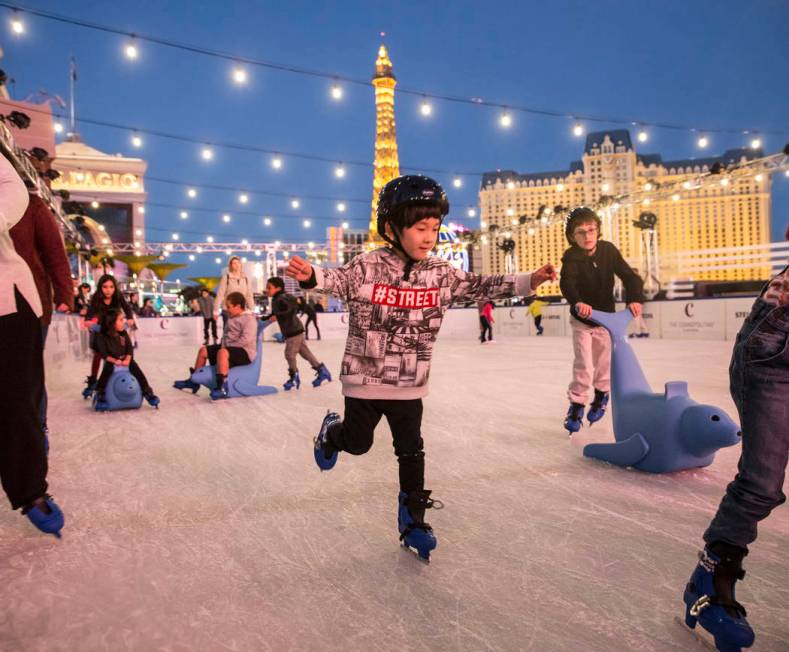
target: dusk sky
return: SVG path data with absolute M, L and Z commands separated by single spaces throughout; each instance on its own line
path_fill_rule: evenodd
M 103 1 L 49 2 L 31 0 L 23 5 L 115 28 L 258 59 L 369 80 L 383 32 L 400 86 L 431 93 L 462 96 L 570 113 L 625 117 L 636 121 L 682 123 L 704 129 L 773 130 L 775 135 L 760 134 L 766 153 L 778 152 L 789 140 L 789 3 L 782 0 L 664 1 L 446 2 L 162 2 L 108 3 Z M 375 113 L 372 87 L 344 84 L 342 101 L 330 98 L 331 80 L 247 65 L 250 81 L 241 88 L 231 81 L 232 62 L 139 41 L 140 57 L 132 63 L 123 56 L 124 37 L 25 15 L 26 34 L 14 37 L 7 26 L 12 12 L 0 8 L 3 24 L 0 40 L 5 56 L 0 65 L 15 81 L 10 88 L 14 99 L 24 99 L 40 89 L 68 98 L 68 58 L 73 53 L 78 63 L 77 116 L 212 141 L 227 141 L 330 158 L 339 162 L 373 160 Z M 346 178 L 336 179 L 333 164 L 283 157 L 283 170 L 273 171 L 269 155 L 216 148 L 213 162 L 201 161 L 199 145 L 146 135 L 141 150 L 132 148 L 130 131 L 80 124 L 77 128 L 86 143 L 103 151 L 147 159 L 147 240 L 161 242 L 177 231 L 183 241 L 230 240 L 324 242 L 326 229 L 347 219 L 356 228 L 366 228 L 372 189 L 372 169 L 348 164 Z M 397 94 L 396 111 L 401 168 L 444 170 L 434 175 L 447 189 L 452 207 L 450 219 L 476 228 L 479 222 L 466 214 L 476 204 L 480 172 L 504 168 L 525 172 L 565 169 L 582 154 L 583 139 L 571 135 L 573 120 L 513 112 L 513 128 L 501 129 L 497 109 L 436 101 L 429 119 L 419 114 L 419 96 Z M 673 159 L 717 155 L 730 148 L 746 146 L 752 135 L 710 133 L 708 150 L 698 150 L 694 132 L 648 128 L 649 141 L 636 150 Z M 773 178 L 773 240 L 780 240 L 789 222 L 789 178 L 782 174 Z M 203 189 L 204 184 L 287 194 L 283 198 L 251 194 L 248 205 L 240 205 L 237 192 Z M 341 216 L 332 200 L 302 199 L 298 211 L 290 207 L 290 198 L 316 194 L 347 201 L 348 212 Z M 189 268 L 190 274 L 218 272 L 213 256 L 205 255 Z M 628 125 L 585 122 L 589 131 Z M 198 198 L 190 201 L 184 192 L 188 184 L 201 189 Z M 463 188 L 452 187 L 453 172 L 461 174 Z M 174 185 L 152 180 L 153 176 L 182 182 Z M 221 223 L 222 212 L 234 216 L 230 224 Z M 273 217 L 270 228 L 261 223 L 265 215 Z M 313 220 L 309 230 L 302 226 L 304 217 Z

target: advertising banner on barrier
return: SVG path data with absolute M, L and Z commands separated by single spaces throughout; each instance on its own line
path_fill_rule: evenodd
M 543 307 L 543 315 L 542 324 L 545 336 L 564 336 L 569 334 L 569 325 L 568 321 L 570 317 L 568 305 L 549 306 Z
M 163 317 L 159 318 L 137 318 L 138 329 L 135 336 L 141 344 L 159 346 L 169 346 L 175 344 L 202 344 L 202 318 L 196 317 Z
M 494 337 L 499 334 L 506 336 L 524 336 L 536 334 L 533 324 L 533 319 L 526 307 L 504 307 L 494 310 L 494 316 L 495 322 L 493 326 Z
M 725 321 L 726 309 L 724 300 L 681 300 L 677 301 L 663 302 L 661 306 L 661 334 L 663 338 L 672 339 L 724 340 L 726 330 Z

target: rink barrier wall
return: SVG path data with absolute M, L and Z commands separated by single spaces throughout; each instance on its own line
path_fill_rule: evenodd
M 754 301 L 753 297 L 720 299 L 700 299 L 651 302 L 644 304 L 643 315 L 651 337 L 667 339 L 734 340 Z M 165 347 L 175 345 L 189 345 L 198 346 L 202 343 L 203 321 L 201 317 L 138 318 L 137 339 L 142 347 Z M 68 359 L 79 359 L 89 356 L 88 333 L 80 327 L 80 317 L 55 314 L 50 328 L 45 353 L 46 364 L 58 364 Z M 494 311 L 494 337 L 537 336 L 533 321 L 527 307 L 497 307 Z M 477 309 L 449 309 L 442 325 L 440 337 L 466 340 L 475 338 L 479 331 L 479 321 Z M 568 304 L 543 307 L 544 337 L 570 336 Z M 318 317 L 322 338 L 329 340 L 345 339 L 348 328 L 348 313 L 319 313 Z M 264 332 L 264 341 L 273 341 L 278 329 L 274 325 Z M 617 310 L 624 308 L 624 304 L 617 304 Z M 311 335 L 314 338 L 314 329 L 310 327 Z

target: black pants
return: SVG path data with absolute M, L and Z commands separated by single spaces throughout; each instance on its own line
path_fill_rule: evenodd
M 44 379 L 43 351 L 40 322 L 22 295 L 15 289 L 17 312 L 0 317 L 0 377 L 7 379 L 0 400 L 0 408 L 3 422 L 0 428 L 0 480 L 14 510 L 27 505 L 47 493 L 47 459 L 44 446 L 44 435 L 39 415 Z
M 361 455 L 367 452 L 372 446 L 375 428 L 383 416 L 387 418 L 393 437 L 394 452 L 398 459 L 400 486 L 401 490 L 407 493 L 424 489 L 424 463 L 423 440 L 421 436 L 421 426 L 423 407 L 421 399 L 405 400 L 373 400 L 345 397 L 345 414 L 343 423 L 335 426 L 328 433 L 329 440 L 335 448 L 353 455 Z
M 250 360 L 248 354 L 244 348 L 230 346 L 232 347 L 224 347 L 227 349 L 229 358 L 229 368 L 250 364 Z M 216 344 L 205 347 L 207 350 L 209 364 L 213 365 L 217 365 L 217 356 L 218 352 L 223 346 Z
M 480 321 L 481 333 L 480 338 L 482 342 L 486 342 L 486 331 L 487 333 L 487 339 L 492 341 L 492 327 L 490 323 L 486 317 L 481 316 L 479 317 Z
M 537 315 L 535 316 L 534 317 L 534 323 L 537 330 L 540 331 L 542 330 L 541 323 L 542 319 L 542 315 Z
M 105 360 L 102 370 L 97 383 L 97 392 L 100 394 L 104 392 L 107 384 L 114 370 L 115 365 Z M 147 393 L 150 389 L 148 382 L 140 367 L 137 365 L 136 361 L 132 360 L 129 366 L 129 370 L 131 374 L 139 382 L 143 394 Z
M 305 323 L 305 339 L 309 339 L 309 326 L 311 322 L 313 324 L 317 333 L 317 339 L 321 339 L 320 331 L 318 326 L 317 317 L 308 317 Z
M 209 326 L 210 324 L 213 340 L 216 341 L 217 339 L 217 325 L 216 321 L 213 317 L 209 318 L 204 317 L 204 340 L 207 344 L 209 336 Z

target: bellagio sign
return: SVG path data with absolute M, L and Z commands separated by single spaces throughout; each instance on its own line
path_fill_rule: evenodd
M 112 191 L 141 191 L 139 179 L 136 174 L 98 171 L 65 170 L 63 176 L 52 184 L 54 189 L 80 190 L 85 189 Z

